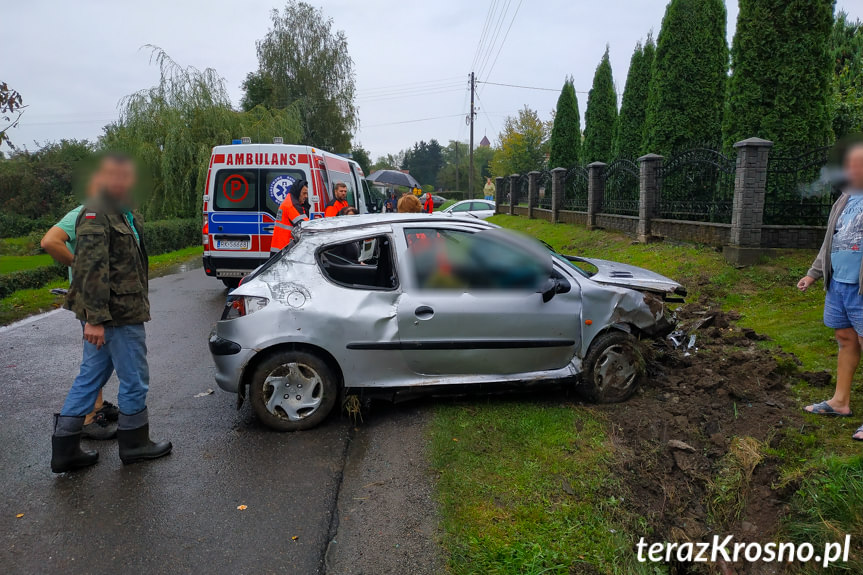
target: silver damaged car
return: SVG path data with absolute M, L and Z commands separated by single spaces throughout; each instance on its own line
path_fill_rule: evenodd
M 215 326 L 208 343 L 216 366 L 216 381 L 223 390 L 238 394 L 238 406 L 247 396 L 260 420 L 277 430 L 309 429 L 324 420 L 347 390 L 395 398 L 402 394 L 494 384 L 526 385 L 540 381 L 572 382 L 597 402 L 620 402 L 633 394 L 644 374 L 645 366 L 638 339 L 663 336 L 674 328 L 666 303 L 680 300 L 686 292 L 677 282 L 641 268 L 603 260 L 560 255 L 541 243 L 477 219 L 425 214 L 381 214 L 330 218 L 305 222 L 295 230 L 292 243 L 248 277 L 228 297 L 222 318 Z

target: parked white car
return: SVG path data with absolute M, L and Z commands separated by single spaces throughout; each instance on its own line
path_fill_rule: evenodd
M 451 213 L 455 215 L 473 217 L 480 219 L 486 219 L 495 214 L 495 203 L 487 200 L 462 200 L 441 211 L 444 213 Z

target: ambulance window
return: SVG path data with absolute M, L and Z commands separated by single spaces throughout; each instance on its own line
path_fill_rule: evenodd
M 295 169 L 273 169 L 269 170 L 261 170 L 262 187 L 261 192 L 265 199 L 264 204 L 266 208 L 271 214 L 275 214 L 278 210 L 282 202 L 288 193 L 291 185 L 296 181 L 300 179 L 308 179 L 304 171 Z
M 215 205 L 217 210 L 255 210 L 257 206 L 257 170 L 223 170 L 217 172 L 215 184 Z
M 347 187 L 348 191 L 347 196 L 347 200 L 348 204 L 355 207 L 357 206 L 355 194 L 355 187 L 351 175 L 339 172 L 330 171 L 330 175 L 332 178 L 332 187 L 330 189 L 331 196 L 336 183 L 344 183 Z

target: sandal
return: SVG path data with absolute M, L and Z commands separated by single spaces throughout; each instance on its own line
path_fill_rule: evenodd
M 804 408 L 804 411 L 812 414 L 829 416 L 842 417 L 850 417 L 854 414 L 851 412 L 847 413 L 841 413 L 835 410 L 829 405 L 827 401 L 822 401 L 822 402 L 808 406 L 812 408 L 811 410 Z
M 852 440 L 859 441 L 863 442 L 863 437 L 856 437 L 857 434 L 863 433 L 863 425 L 861 425 L 852 435 Z

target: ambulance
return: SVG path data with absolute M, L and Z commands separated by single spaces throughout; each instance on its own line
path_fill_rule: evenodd
M 323 217 L 326 206 L 332 201 L 333 184 L 346 183 L 348 190 L 348 203 L 363 213 L 381 212 L 382 200 L 372 193 L 359 164 L 348 158 L 308 146 L 283 144 L 281 138 L 275 138 L 273 143 L 251 143 L 250 138 L 243 138 L 228 145 L 215 146 L 212 150 L 203 198 L 203 266 L 207 275 L 220 279 L 228 287 L 236 287 L 242 278 L 268 259 L 276 214 L 290 187 L 298 179 L 309 181 L 310 218 Z

